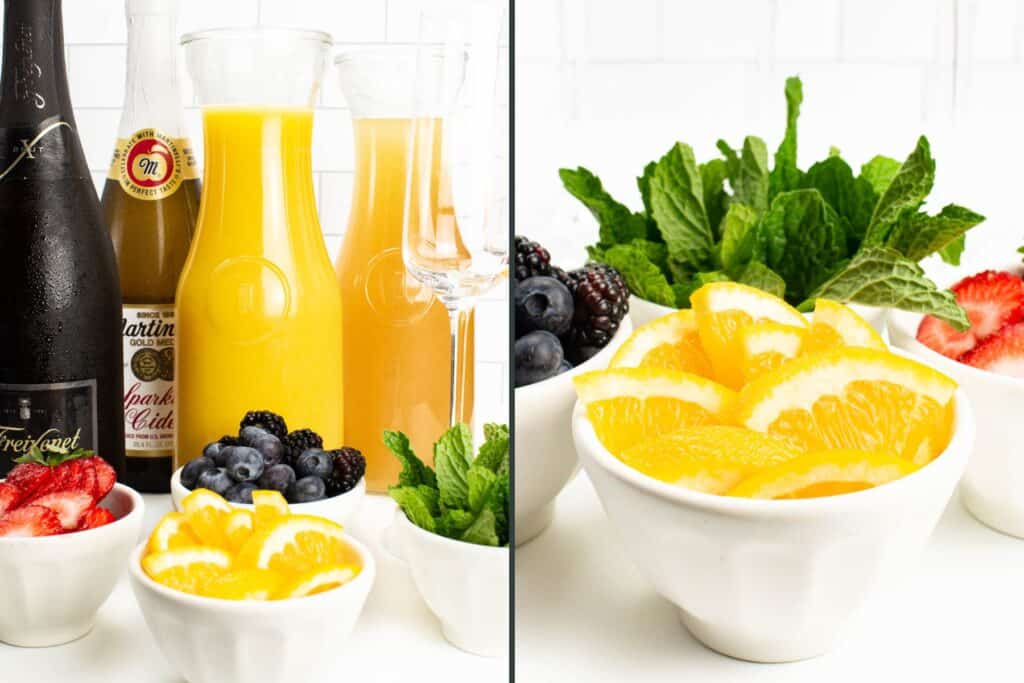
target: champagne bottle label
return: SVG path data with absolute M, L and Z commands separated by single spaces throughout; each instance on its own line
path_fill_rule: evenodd
M 176 400 L 174 381 L 174 344 L 175 314 L 173 305 L 154 305 L 145 306 L 127 305 L 123 307 L 122 331 L 124 366 L 124 403 L 126 450 L 127 457 L 165 457 L 173 454 Z
M 77 448 L 96 450 L 97 422 L 96 402 L 97 382 L 93 379 L 71 382 L 40 384 L 12 384 L 0 383 L 0 462 L 4 471 L 10 469 L 14 459 L 26 454 L 35 446 L 43 449 L 54 448 L 73 450 Z
M 108 179 L 117 180 L 125 192 L 136 198 L 146 200 L 159 200 L 173 195 L 184 180 L 198 179 L 198 169 L 191 142 L 186 138 L 174 138 L 157 129 L 145 128 L 135 132 L 130 138 L 118 140 L 108 174 Z

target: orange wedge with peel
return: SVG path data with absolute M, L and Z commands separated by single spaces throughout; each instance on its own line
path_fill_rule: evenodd
M 836 495 L 863 490 L 891 482 L 917 470 L 918 466 L 905 459 L 891 454 L 843 449 L 822 451 L 805 454 L 783 463 L 757 471 L 728 492 L 729 496 L 765 499 L 780 499 L 809 498 Z
M 711 364 L 701 345 L 694 312 L 689 309 L 683 309 L 656 319 L 637 328 L 613 355 L 608 367 L 651 367 L 688 372 L 707 377 L 711 376 Z

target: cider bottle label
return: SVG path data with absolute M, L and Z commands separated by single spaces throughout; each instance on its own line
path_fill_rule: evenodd
M 96 400 L 97 384 L 95 379 L 70 382 L 35 384 L 0 384 L 0 469 L 7 471 L 14 465 L 13 460 L 27 454 L 32 448 L 73 450 L 79 448 L 96 450 L 97 422 Z
M 145 128 L 137 131 L 128 139 L 118 139 L 108 174 L 108 179 L 117 180 L 127 195 L 144 200 L 157 200 L 169 197 L 175 193 L 183 181 L 198 178 L 197 164 L 191 142 L 186 138 L 174 138 L 157 129 Z
M 165 457 L 173 454 L 176 401 L 174 379 L 174 342 L 175 314 L 173 305 L 152 305 L 146 306 L 124 305 L 122 331 L 124 366 L 124 401 L 126 450 L 128 457 Z

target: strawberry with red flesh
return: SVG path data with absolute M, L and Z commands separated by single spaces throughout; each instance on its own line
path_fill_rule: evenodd
M 64 531 L 58 516 L 54 511 L 46 507 L 31 505 L 27 505 L 19 508 L 0 517 L 0 537 L 32 537 L 56 535 Z
M 988 338 L 973 350 L 965 354 L 960 360 L 966 364 L 981 369 L 1000 374 L 1018 378 L 1024 378 L 1024 323 L 1018 323 L 1006 327 Z
M 39 536 L 93 528 L 115 521 L 109 510 L 98 508 L 97 504 L 110 492 L 116 481 L 116 473 L 106 461 L 89 451 L 61 452 L 44 452 L 35 447 L 29 454 L 18 459 L 19 463 L 0 485 L 0 535 L 32 535 L 33 530 L 39 530 Z M 56 531 L 52 529 L 54 518 L 58 526 Z
M 947 323 L 931 316 L 924 316 L 917 331 L 917 340 L 939 353 L 957 360 L 1004 327 L 1024 320 L 1024 280 L 1008 272 L 985 271 L 963 279 L 951 288 L 958 302 L 966 311 L 971 324 L 970 330 L 958 332 Z

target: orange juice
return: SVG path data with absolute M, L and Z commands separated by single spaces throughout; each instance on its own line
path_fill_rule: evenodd
M 178 346 L 176 364 L 180 409 L 175 451 L 178 465 L 199 456 L 205 444 L 225 434 L 237 433 L 241 417 L 249 410 L 268 409 L 283 415 L 291 429 L 310 428 L 323 436 L 326 447 L 334 448 L 343 445 L 341 302 L 319 224 L 313 191 L 311 156 L 313 113 L 303 108 L 212 107 L 204 109 L 205 163 L 204 186 L 196 232 L 177 292 Z
M 405 431 L 420 457 L 429 462 L 432 458 L 431 445 L 448 425 L 450 390 L 450 327 L 446 308 L 405 269 L 402 256 L 402 231 L 406 203 L 405 192 L 409 163 L 410 118 L 354 118 L 356 170 L 349 224 L 336 266 L 345 313 L 343 333 L 346 396 L 357 397 L 346 405 L 345 430 L 347 443 L 362 450 L 367 460 L 367 487 L 380 492 L 396 482 L 400 464 L 380 441 L 385 428 Z M 472 418 L 473 392 L 473 317 L 460 331 L 470 340 L 462 362 L 464 409 L 458 419 L 468 423 Z M 408 211 L 436 210 L 436 199 L 411 197 Z M 431 179 L 442 177 L 436 164 L 432 169 L 415 169 L 419 173 L 431 172 Z M 435 120 L 436 136 L 440 136 L 440 122 Z

